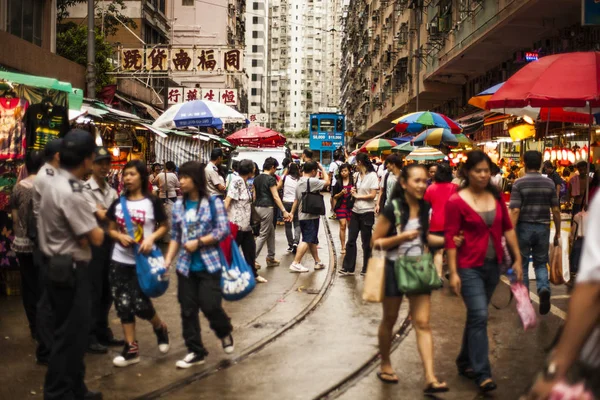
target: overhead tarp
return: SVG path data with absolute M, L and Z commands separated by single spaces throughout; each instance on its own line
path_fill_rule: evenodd
M 200 161 L 207 164 L 210 160 L 210 154 L 216 141 L 210 140 L 207 141 L 194 138 L 193 135 L 182 133 L 170 134 L 166 138 L 157 136 L 155 142 L 155 147 L 156 161 L 160 163 L 165 163 L 172 160 L 177 166 L 189 161 Z
M 73 88 L 70 83 L 60 81 L 54 78 L 43 77 L 4 71 L 0 71 L 0 81 L 8 82 L 13 84 L 17 84 L 15 91 L 18 96 L 25 99 L 31 104 L 41 103 L 45 97 L 50 96 L 54 104 L 61 106 L 69 106 L 69 109 L 76 110 L 80 110 L 83 99 L 83 89 Z M 10 88 L 0 86 L 0 91 L 5 90 Z

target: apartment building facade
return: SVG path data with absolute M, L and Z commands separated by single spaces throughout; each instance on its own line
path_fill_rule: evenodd
M 359 141 L 387 131 L 393 127 L 392 120 L 408 112 L 427 110 L 439 111 L 456 118 L 472 111 L 467 104 L 469 97 L 508 78 L 528 61 L 523 55 L 530 52 L 540 56 L 561 52 L 591 50 L 598 47 L 598 28 L 581 26 L 581 0 L 436 0 L 427 2 L 422 0 L 351 0 L 344 22 L 341 101 L 342 109 L 346 113 L 350 129 L 355 131 Z
M 245 45 L 244 62 L 248 83 L 248 113 L 254 115 L 267 113 L 267 96 L 268 90 L 267 67 L 267 63 L 269 51 L 269 29 L 268 8 L 265 0 L 254 0 L 249 3 L 247 7 L 246 16 L 247 29 L 245 35 Z
M 56 54 L 56 0 L 0 0 L 0 69 L 40 76 L 56 78 L 62 81 L 70 82 L 74 87 L 85 88 L 85 68 Z
M 337 96 L 339 89 L 335 84 L 339 81 L 336 69 L 339 69 L 339 56 L 341 37 L 335 30 L 335 21 L 340 19 L 333 14 L 341 14 L 341 5 L 336 8 L 340 1 L 328 1 L 301 0 L 292 2 L 288 0 L 273 0 L 269 5 L 269 56 L 267 72 L 268 80 L 268 104 L 269 124 L 274 129 L 286 132 L 297 132 L 308 129 L 309 115 L 327 106 L 337 107 L 339 103 Z

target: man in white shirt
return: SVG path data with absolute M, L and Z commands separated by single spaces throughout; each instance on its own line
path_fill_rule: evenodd
M 225 181 L 219 173 L 218 167 L 222 164 L 223 158 L 223 152 L 221 148 L 214 148 L 211 153 L 211 161 L 206 165 L 205 172 L 207 184 L 207 191 L 210 196 L 216 196 L 223 197 L 226 191 Z

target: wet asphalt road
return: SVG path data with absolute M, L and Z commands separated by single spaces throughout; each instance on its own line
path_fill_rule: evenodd
M 205 365 L 186 370 L 175 370 L 175 362 L 187 353 L 182 340 L 175 279 L 166 295 L 155 301 L 156 309 L 169 326 L 172 347 L 168 355 L 159 354 L 149 323 L 138 322 L 141 363 L 124 369 L 113 368 L 111 361 L 120 349 L 113 349 L 111 355 L 87 355 L 87 385 L 94 390 L 101 390 L 107 399 L 154 398 L 189 399 L 315 399 L 327 393 L 329 398 L 356 399 L 422 399 L 423 375 L 413 330 L 409 330 L 391 357 L 401 382 L 397 385 L 384 385 L 376 378 L 377 363 L 364 364 L 377 355 L 377 329 L 381 313 L 380 304 L 365 304 L 361 298 L 363 277 L 337 277 L 330 269 L 340 265 L 337 221 L 329 221 L 338 258 L 334 260 L 324 228 L 320 231 L 321 257 L 329 269 L 299 275 L 290 273 L 287 268 L 293 257 L 282 252 L 287 247 L 283 227 L 277 227 L 277 257 L 282 259 L 282 266 L 259 271 L 270 282 L 260 286 L 246 299 L 224 305 L 234 324 L 235 353 L 229 357 L 223 353 L 219 342 L 202 317 L 203 339 L 210 354 Z M 498 399 L 517 399 L 526 389 L 545 358 L 544 350 L 555 336 L 568 300 L 564 288 L 557 288 L 553 294 L 557 296 L 555 313 L 542 317 L 536 329 L 524 333 L 513 304 L 501 310 L 490 309 L 489 331 L 492 367 L 499 389 L 488 397 Z M 0 299 L 0 399 L 40 398 L 45 369 L 34 364 L 34 345 L 28 333 L 19 297 Z M 448 382 L 452 392 L 438 396 L 442 399 L 474 399 L 479 397 L 474 384 L 457 376 L 454 361 L 459 349 L 465 317 L 465 310 L 461 300 L 444 289 L 433 294 L 431 323 L 434 335 L 436 372 Z M 506 284 L 500 282 L 493 301 L 500 306 L 507 303 L 509 290 Z M 120 328 L 113 310 L 111 323 L 114 331 L 120 336 Z M 407 316 L 407 304 L 402 305 L 398 327 Z M 357 272 L 362 258 L 359 251 Z M 264 263 L 264 254 L 258 258 Z

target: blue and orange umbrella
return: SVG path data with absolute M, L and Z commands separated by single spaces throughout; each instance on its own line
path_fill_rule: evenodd
M 455 146 L 459 144 L 457 137 L 449 129 L 441 128 L 432 128 L 424 131 L 418 135 L 412 140 L 412 144 L 415 146 L 431 145 L 436 146 L 442 145 L 451 146 Z

